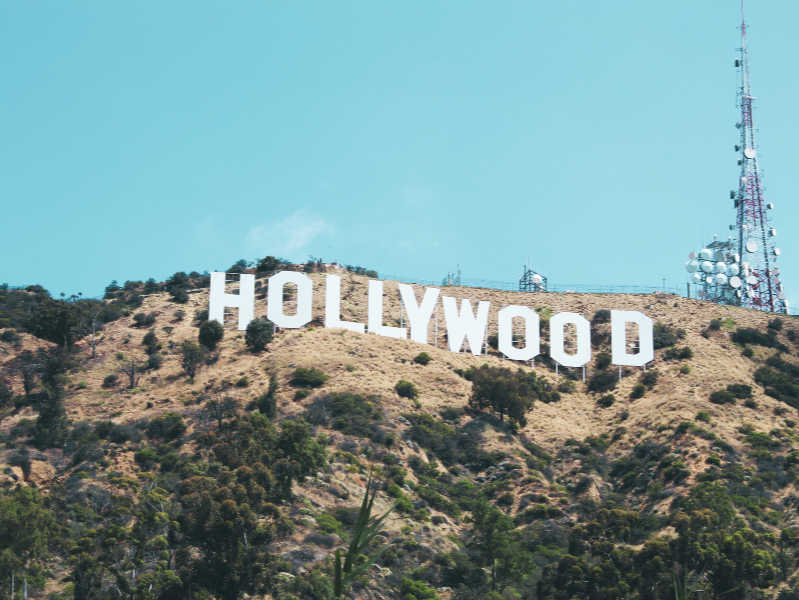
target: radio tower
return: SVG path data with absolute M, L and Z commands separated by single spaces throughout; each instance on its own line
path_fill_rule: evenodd
M 741 38 L 740 57 L 734 61 L 740 73 L 740 87 L 738 93 L 738 103 L 741 112 L 740 121 L 735 125 L 740 131 L 740 142 L 734 147 L 739 154 L 740 174 L 738 192 L 730 192 L 736 209 L 736 223 L 737 239 L 732 240 L 737 248 L 737 258 L 740 262 L 740 280 L 739 289 L 741 306 L 769 312 L 788 313 L 786 297 L 779 278 L 779 268 L 775 265 L 781 251 L 775 244 L 776 230 L 770 225 L 768 213 L 774 207 L 773 203 L 766 203 L 763 192 L 762 176 L 759 168 L 752 105 L 754 98 L 751 92 L 743 0 L 741 4 Z

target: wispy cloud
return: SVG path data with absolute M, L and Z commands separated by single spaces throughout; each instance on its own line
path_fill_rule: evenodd
M 256 253 L 277 255 L 289 258 L 296 258 L 296 255 L 307 249 L 316 238 L 333 230 L 332 226 L 321 216 L 304 209 L 299 209 L 280 220 L 256 225 L 249 230 L 246 236 L 246 243 L 250 250 Z

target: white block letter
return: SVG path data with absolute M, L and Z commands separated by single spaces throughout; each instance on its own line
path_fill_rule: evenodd
M 282 271 L 269 278 L 268 287 L 268 299 L 267 316 L 275 325 L 285 328 L 299 328 L 307 324 L 312 319 L 312 300 L 313 288 L 311 279 L 301 273 L 290 271 Z M 297 288 L 297 309 L 295 315 L 285 315 L 283 308 L 283 291 L 286 283 L 294 283 Z
M 238 308 L 238 330 L 245 330 L 254 317 L 255 286 L 255 276 L 251 274 L 241 274 L 239 281 L 239 294 L 226 294 L 225 289 L 225 272 L 212 272 L 210 276 L 209 311 L 208 310 L 209 320 L 215 320 L 224 325 L 224 308 L 229 307 Z
M 368 326 L 369 332 L 387 337 L 403 339 L 407 337 L 407 329 L 403 328 L 383 325 L 383 282 L 378 280 L 369 280 L 368 287 Z
M 510 305 L 505 307 L 498 312 L 498 349 L 508 358 L 514 360 L 529 361 L 540 353 L 539 315 L 529 307 Z M 524 319 L 526 344 L 524 348 L 518 348 L 513 345 L 513 320 L 516 317 Z
M 410 326 L 410 338 L 414 341 L 421 343 L 427 343 L 428 325 L 432 315 L 440 290 L 437 288 L 426 288 L 425 292 L 421 305 L 417 304 L 415 294 L 413 288 L 409 285 L 400 283 L 398 285 L 402 301 L 405 308 Z
M 473 313 L 470 300 L 462 299 L 460 311 L 458 310 L 455 298 L 442 296 L 449 348 L 454 352 L 459 352 L 463 344 L 465 338 L 468 338 L 471 353 L 477 356 L 481 354 L 487 324 L 490 302 L 486 301 L 479 301 L 476 318 Z
M 636 366 L 642 366 L 654 359 L 653 328 L 653 323 L 652 319 L 637 311 L 623 311 L 611 310 L 612 360 L 613 365 Z M 638 325 L 639 339 L 639 350 L 637 354 L 628 354 L 627 349 L 626 323 L 634 323 Z
M 357 332 L 364 333 L 365 326 L 360 323 L 340 320 L 340 300 L 341 278 L 336 275 L 326 275 L 326 293 L 325 316 L 325 328 L 334 328 L 345 329 Z
M 580 367 L 586 364 L 591 358 L 590 324 L 584 317 L 575 313 L 566 312 L 557 314 L 550 319 L 550 355 L 555 361 L 564 366 L 573 367 Z M 576 330 L 577 351 L 573 354 L 566 354 L 564 347 L 564 328 L 566 324 L 573 324 Z

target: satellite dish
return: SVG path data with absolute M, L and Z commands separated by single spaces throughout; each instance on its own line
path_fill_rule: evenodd
M 746 251 L 750 253 L 754 253 L 758 250 L 758 246 L 756 241 L 752 239 L 746 241 L 745 247 Z
M 735 263 L 728 265 L 727 272 L 728 276 L 732 276 L 736 275 L 739 273 L 740 269 L 739 265 L 736 263 Z
M 697 271 L 699 267 L 699 265 L 698 261 L 694 260 L 688 260 L 685 265 L 686 269 L 689 273 L 693 273 Z
M 773 237 L 776 236 L 776 229 L 772 227 L 772 228 L 769 229 L 769 235 Z
M 754 159 L 756 155 L 756 151 L 752 148 L 749 148 L 749 147 L 744 149 L 744 156 L 748 159 Z
M 702 277 L 700 273 L 694 273 L 692 279 L 697 283 L 701 282 L 702 281 Z
M 713 258 L 713 253 L 710 249 L 706 248 L 703 248 L 699 253 L 700 258 L 705 260 L 709 260 Z
M 736 290 L 736 292 L 735 293 L 738 298 L 741 298 L 742 296 L 741 290 Z
M 711 262 L 706 260 L 701 263 L 701 270 L 706 273 L 710 273 L 713 272 L 713 265 Z
M 689 259 L 693 259 L 692 260 L 696 258 L 696 253 L 692 251 L 692 252 L 689 253 Z
M 740 180 L 741 185 L 746 185 L 748 180 L 746 176 L 742 176 L 741 175 Z
M 775 256 L 779 256 L 781 254 L 781 250 L 780 249 L 775 247 L 773 250 L 773 252 Z
M 774 203 L 770 202 L 766 204 L 768 209 L 773 209 L 774 207 Z
M 712 276 L 707 276 L 705 280 L 706 283 L 710 285 L 714 282 L 712 281 L 714 281 Z
M 725 273 L 727 269 L 727 267 L 726 263 L 720 261 L 715 264 L 715 272 L 718 273 Z
M 751 286 L 757 285 L 758 281 L 756 277 L 754 275 L 750 275 L 746 277 L 746 283 Z
M 740 256 L 738 253 L 734 253 L 736 254 L 733 254 L 733 261 L 737 263 L 738 262 L 740 261 Z
M 737 276 L 733 276 L 729 278 L 729 286 L 736 290 L 741 287 L 742 282 L 741 279 Z
M 543 279 L 541 275 L 537 274 L 533 274 L 532 279 L 534 283 L 539 284 L 543 281 Z
M 778 294 L 778 298 L 781 300 L 785 300 L 786 296 L 784 292 L 783 294 L 782 292 Z
M 715 277 L 715 279 L 716 283 L 720 285 L 725 285 L 726 284 L 728 280 L 727 276 L 723 273 L 718 273 Z

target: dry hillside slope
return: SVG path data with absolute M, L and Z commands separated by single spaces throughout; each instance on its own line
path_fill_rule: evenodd
M 231 320 L 219 345 L 191 379 L 184 372 L 181 342 L 198 339 L 198 316 L 207 309 L 208 291 L 196 289 L 185 304 L 174 304 L 166 290 L 150 294 L 130 314 L 105 324 L 93 359 L 86 336 L 76 343 L 63 399 L 70 431 L 108 421 L 141 432 L 115 440 L 72 434 L 50 447 L 35 444 L 32 429 L 41 407 L 26 401 L 19 359 L 24 350 L 54 349 L 56 345 L 22 332 L 16 341 L 0 342 L 0 362 L 16 401 L 0 411 L 0 475 L 7 497 L 18 487 L 35 487 L 68 530 L 41 560 L 41 582 L 32 597 L 111 597 L 126 586 L 138 597 L 191 597 L 190 580 L 209 597 L 228 597 L 204 583 L 195 566 L 212 551 L 191 536 L 187 515 L 195 515 L 186 490 L 191 477 L 213 477 L 229 486 L 219 472 L 241 473 L 245 467 L 215 450 L 227 427 L 239 427 L 276 381 L 276 427 L 290 421 L 308 421 L 327 458 L 308 473 L 289 480 L 290 490 L 261 510 L 247 501 L 262 529 L 271 527 L 258 560 L 266 566 L 235 593 L 264 598 L 326 598 L 331 586 L 333 551 L 346 545 L 370 470 L 379 486 L 374 514 L 395 507 L 374 544 L 384 549 L 348 594 L 358 598 L 673 598 L 675 585 L 708 590 L 707 598 L 792 598 L 795 575 L 798 438 L 793 380 L 798 369 L 795 320 L 742 309 L 660 294 L 616 295 L 520 293 L 470 288 L 442 287 L 443 295 L 491 302 L 488 337 L 496 333 L 496 312 L 509 303 L 534 307 L 545 323 L 551 314 L 569 310 L 594 320 L 593 358 L 583 383 L 580 369 L 554 368 L 544 355 L 533 366 L 503 359 L 492 347 L 482 356 L 446 350 L 446 328 L 440 306 L 427 344 L 324 328 L 324 273 L 314 273 L 314 321 L 303 329 L 278 331 L 264 352 L 251 353 Z M 620 382 L 614 367 L 600 364 L 611 346 L 601 310 L 639 310 L 659 323 L 660 347 L 648 369 L 626 368 Z M 483 365 L 534 374 L 539 393 L 522 424 L 470 406 L 473 370 Z M 115 523 L 124 529 L 117 543 L 131 548 L 128 558 L 102 556 L 114 499 L 126 497 L 137 507 L 154 488 L 164 491 L 164 524 L 161 554 L 135 550 L 144 517 L 132 508 Z M 367 322 L 367 278 L 342 272 L 342 319 Z M 385 282 L 384 324 L 399 325 L 402 316 L 395 282 Z M 158 368 L 142 368 L 148 357 L 141 340 L 152 329 L 164 360 Z M 147 424 L 179 415 L 186 428 L 170 439 Z M 318 387 L 297 384 L 297 368 L 319 369 L 326 377 Z M 399 396 L 394 386 L 401 380 L 414 384 L 416 398 Z M 744 344 L 732 340 L 740 330 L 756 330 L 762 337 Z M 259 279 L 256 317 L 265 316 L 264 279 Z M 80 595 L 88 571 L 101 595 Z M 135 385 L 129 388 L 126 372 L 132 362 L 140 366 Z M 134 314 L 153 314 L 154 324 L 137 328 Z M 480 536 L 493 527 L 504 536 L 487 542 Z M 246 536 L 235 538 L 245 554 L 251 547 Z M 282 471 L 274 464 L 265 464 L 276 482 Z M 425 365 L 413 360 L 424 351 L 432 359 Z M 767 373 L 777 373 L 786 381 L 766 382 Z M 146 574 L 150 596 L 138 591 Z M 79 558 L 102 565 L 90 570 Z M 710 396 L 733 385 L 731 394 Z

